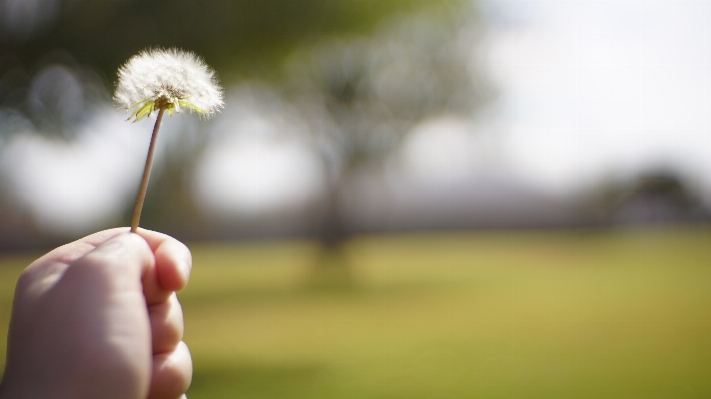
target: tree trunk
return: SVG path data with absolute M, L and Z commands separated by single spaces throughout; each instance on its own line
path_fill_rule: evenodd
M 323 199 L 324 211 L 321 217 L 318 238 L 322 247 L 317 256 L 314 272 L 315 283 L 322 286 L 337 286 L 350 285 L 351 281 L 350 265 L 345 249 L 345 245 L 351 235 L 346 219 L 346 213 L 343 207 L 343 201 L 346 179 L 346 175 L 342 174 L 339 178 L 329 180 L 328 187 Z

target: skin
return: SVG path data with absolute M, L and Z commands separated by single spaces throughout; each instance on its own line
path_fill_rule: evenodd
M 183 341 L 183 315 L 175 293 L 187 284 L 192 262 L 190 253 L 186 246 L 173 238 L 160 233 L 141 229 L 136 233 L 129 233 L 127 228 L 102 231 L 56 249 L 31 264 L 18 279 L 9 331 L 5 374 L 0 385 L 0 399 L 42 398 L 47 399 L 184 399 L 192 374 L 192 362 L 187 347 Z

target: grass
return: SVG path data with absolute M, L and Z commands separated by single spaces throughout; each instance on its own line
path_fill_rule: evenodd
M 318 250 L 312 242 L 289 242 L 191 245 L 195 261 L 190 287 L 180 294 L 186 321 L 185 339 L 192 351 L 195 371 L 189 399 L 258 398 L 701 398 L 711 396 L 711 230 L 696 228 L 594 232 L 491 232 L 362 237 L 348 244 L 345 255 L 351 279 L 331 284 L 314 273 Z M 0 322 L 6 327 L 9 313 L 11 284 L 28 258 L 0 259 L 0 311 Z

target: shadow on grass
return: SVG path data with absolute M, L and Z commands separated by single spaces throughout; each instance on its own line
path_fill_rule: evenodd
M 357 280 L 353 273 L 353 264 L 341 247 L 335 248 L 323 248 L 318 254 L 307 276 L 307 285 L 313 289 L 337 292 L 347 292 L 353 289 L 357 289 Z
M 238 363 L 207 366 L 196 364 L 191 387 L 187 394 L 190 399 L 274 398 L 312 398 L 318 391 L 323 392 L 323 366 L 316 364 L 272 364 Z
M 465 287 L 471 290 L 471 283 L 465 284 L 434 282 L 404 282 L 379 285 L 372 285 L 355 283 L 343 284 L 327 284 L 308 282 L 300 285 L 268 287 L 242 287 L 231 289 L 204 291 L 180 296 L 181 303 L 185 306 L 216 306 L 228 304 L 238 304 L 249 305 L 263 303 L 277 304 L 282 303 L 292 303 L 299 301 L 325 300 L 343 302 L 352 302 L 375 301 L 416 296 L 455 290 Z

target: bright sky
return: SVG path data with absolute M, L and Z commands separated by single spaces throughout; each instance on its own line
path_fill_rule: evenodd
M 150 134 L 140 134 L 149 125 L 126 123 L 121 114 L 112 110 L 107 110 L 97 115 L 80 133 L 74 142 L 55 140 L 32 134 L 19 135 L 16 139 L 8 143 L 0 160 L 0 171 L 9 181 L 13 199 L 21 203 L 20 208 L 34 216 L 39 225 L 51 232 L 75 235 L 86 233 L 99 226 L 104 226 L 118 216 L 126 203 L 137 190 Z
M 307 145 L 308 130 L 297 117 L 292 114 L 283 100 L 263 86 L 245 84 L 229 90 L 226 100 L 226 109 L 215 128 L 213 137 L 195 171 L 192 182 L 197 200 L 208 215 L 218 219 L 241 217 L 258 217 L 262 215 L 304 205 L 320 192 L 324 172 L 315 152 Z
M 500 17 L 487 42 L 492 75 L 501 91 L 501 113 L 492 124 L 505 135 L 504 151 L 513 170 L 550 189 L 564 191 L 610 176 L 627 177 L 648 169 L 669 167 L 711 188 L 711 140 L 709 136 L 711 95 L 711 1 L 600 1 L 490 0 L 487 5 L 490 13 Z

